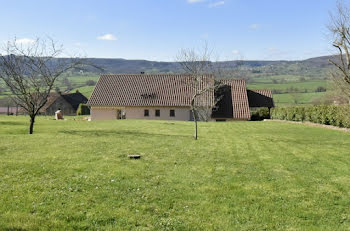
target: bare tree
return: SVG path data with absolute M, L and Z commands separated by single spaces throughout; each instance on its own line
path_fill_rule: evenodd
M 211 68 L 210 53 L 207 46 L 205 46 L 202 52 L 198 52 L 194 49 L 182 49 L 176 58 L 176 61 L 180 64 L 183 71 L 189 76 L 189 80 L 187 84 L 189 84 L 192 90 L 191 102 L 190 103 L 192 115 L 195 127 L 194 139 L 198 140 L 198 126 L 199 114 L 205 117 L 209 117 L 208 109 L 209 107 L 209 111 L 213 103 L 205 102 L 208 97 L 203 96 L 205 95 L 210 97 L 210 95 L 214 96 L 213 89 L 214 91 L 214 78 L 212 82 L 210 80 L 210 75 L 206 75 Z M 206 112 L 200 112 L 203 108 L 204 104 L 206 109 L 203 110 Z
M 217 81 L 214 77 L 223 78 L 231 77 L 234 72 L 232 68 L 225 67 L 225 62 L 211 62 L 212 52 L 208 47 L 206 42 L 202 49 L 198 50 L 194 49 L 182 49 L 176 58 L 176 60 L 180 65 L 184 73 L 188 74 L 190 79 L 188 84 L 189 84 L 192 90 L 191 103 L 190 103 L 195 129 L 194 138 L 198 140 L 198 121 L 209 121 L 211 118 L 212 112 L 220 98 L 215 97 L 215 91 L 219 89 L 222 85 L 221 81 Z
M 329 31 L 333 34 L 333 45 L 337 50 L 337 55 L 333 58 L 329 60 L 331 64 L 333 64 L 335 68 L 331 75 L 334 82 L 339 89 L 350 99 L 350 12 L 349 7 L 345 6 L 344 2 L 338 1 L 337 4 L 337 8 L 336 12 L 330 15 L 330 23 L 328 26 Z
M 0 77 L 11 91 L 13 101 L 22 108 L 29 115 L 30 119 L 29 134 L 32 134 L 36 116 L 37 116 L 40 110 L 47 102 L 47 100 L 56 80 L 60 75 L 68 70 L 75 68 L 82 65 L 82 59 L 75 58 L 55 59 L 63 53 L 62 46 L 57 46 L 55 42 L 51 39 L 44 40 L 38 39 L 29 44 L 23 45 L 15 39 L 13 41 L 9 41 L 4 48 L 4 53 L 0 54 Z
M 299 104 L 299 103 L 301 99 L 301 94 L 300 94 L 296 92 L 294 92 L 290 93 L 290 94 L 292 98 L 292 100 L 295 105 Z

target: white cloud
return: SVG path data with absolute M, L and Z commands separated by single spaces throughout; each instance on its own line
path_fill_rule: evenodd
M 97 39 L 99 40 L 114 41 L 118 39 L 112 34 L 104 34 L 106 35 L 98 36 Z
M 248 27 L 252 30 L 256 30 L 260 28 L 260 25 L 258 24 L 252 24 Z
M 225 4 L 225 1 L 219 1 L 211 3 L 207 6 L 210 8 L 212 8 L 220 6 Z
M 35 40 L 27 38 L 23 38 L 21 39 L 16 39 L 16 44 L 21 45 L 29 45 L 34 43 L 35 41 Z

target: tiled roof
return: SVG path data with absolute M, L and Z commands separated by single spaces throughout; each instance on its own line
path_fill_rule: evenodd
M 178 74 L 120 74 L 116 75 L 101 75 L 101 76 L 88 102 L 89 105 L 94 106 L 190 106 L 191 100 L 194 90 L 191 86 L 191 76 Z M 199 89 L 204 89 L 205 87 L 214 83 L 214 75 L 202 75 L 204 80 Z M 208 92 L 202 96 L 200 102 L 214 102 L 214 92 Z
M 41 112 L 45 112 L 47 108 L 49 108 L 60 96 L 60 94 L 56 93 L 50 93 L 49 98 L 48 96 L 47 102 L 40 110 Z
M 88 100 L 84 95 L 79 92 L 74 92 L 76 93 L 72 93 L 62 94 L 62 96 L 68 103 L 72 105 L 73 109 L 76 110 L 78 109 L 79 104 L 84 103 L 82 104 L 86 104 Z
M 250 113 L 248 99 L 245 80 L 222 80 L 222 83 L 231 87 L 232 98 L 233 112 L 233 118 L 236 119 L 250 119 Z
M 247 90 L 248 94 L 249 104 L 250 107 L 266 107 L 270 108 L 274 107 L 272 92 L 271 90 Z

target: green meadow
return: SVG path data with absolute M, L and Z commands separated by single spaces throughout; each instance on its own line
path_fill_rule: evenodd
M 292 93 L 279 94 L 275 94 L 273 95 L 274 103 L 278 106 L 283 106 L 300 105 L 311 105 L 313 102 L 313 100 L 324 96 L 327 93 L 325 92 L 311 92 L 309 93 L 296 93 L 290 94 Z M 294 100 L 297 100 L 297 103 L 295 104 Z
M 279 90 L 286 90 L 289 88 L 296 88 L 302 91 L 306 90 L 309 91 L 314 91 L 319 87 L 323 87 L 327 89 L 328 85 L 327 81 L 323 80 L 311 80 L 313 81 L 296 82 L 276 83 L 256 83 L 248 84 L 249 89 L 269 89 L 274 90 L 272 89 Z
M 123 120 L 115 121 L 85 121 L 80 117 L 69 117 L 64 121 L 56 121 L 51 117 L 38 117 L 33 135 L 27 135 L 29 117 L 0 116 L 0 230 L 350 230 L 350 133 L 303 125 L 275 122 L 263 122 L 199 123 L 199 141 L 193 140 L 193 122 Z M 142 158 L 137 160 L 127 158 L 128 154 L 140 154 Z

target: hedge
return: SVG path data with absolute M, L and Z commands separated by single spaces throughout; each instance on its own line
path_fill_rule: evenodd
M 272 109 L 271 114 L 271 119 L 276 119 L 294 121 L 307 121 L 320 124 L 331 125 L 341 127 L 350 128 L 350 105 L 321 105 L 319 106 L 305 106 L 285 107 L 281 107 Z
M 259 108 L 255 110 L 251 110 L 251 120 L 254 121 L 260 121 L 266 119 L 270 119 L 270 112 L 268 108 L 266 108 L 262 107 L 264 108 Z
M 76 113 L 78 114 L 76 115 L 90 115 L 90 111 L 89 107 L 85 104 L 79 104 L 79 106 Z

